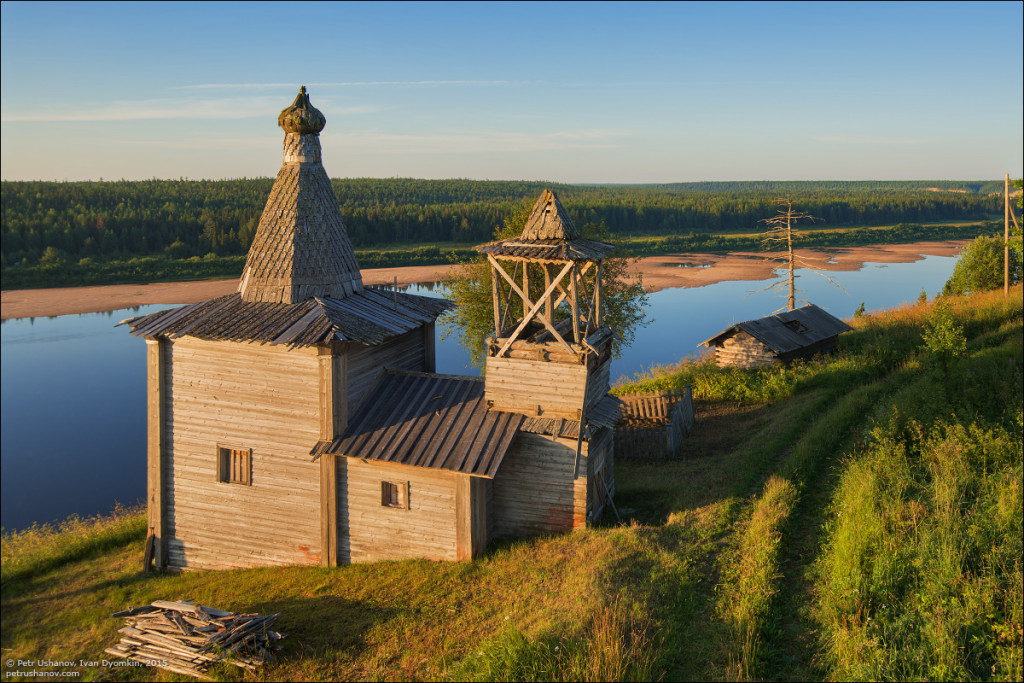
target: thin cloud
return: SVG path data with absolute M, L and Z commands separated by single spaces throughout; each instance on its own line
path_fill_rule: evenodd
M 421 80 L 419 81 L 364 81 L 342 82 L 320 82 L 302 83 L 302 85 L 319 88 L 377 86 L 495 86 L 523 84 L 504 80 Z M 268 89 L 295 88 L 297 84 L 293 83 L 213 83 L 176 86 L 180 89 L 244 89 L 255 90 Z
M 121 101 L 90 108 L 86 107 L 63 111 L 55 110 L 28 113 L 3 111 L 0 115 L 0 122 L 7 123 L 30 122 L 86 122 L 133 121 L 163 119 L 189 119 L 193 120 L 263 118 L 282 107 L 278 98 L 263 97 L 255 98 L 187 99 L 163 98 L 135 101 Z M 381 107 L 366 105 L 332 109 L 332 115 L 356 115 L 383 111 Z
M 426 135 L 383 133 L 374 131 L 358 134 L 338 134 L 343 148 L 353 151 L 371 151 L 377 154 L 403 154 L 504 153 L 563 150 L 608 149 L 622 146 L 622 139 L 633 134 L 626 131 L 599 129 L 555 131 L 545 133 L 488 131 L 447 132 Z
M 911 138 L 899 138 L 875 136 L 824 135 L 819 136 L 811 136 L 811 139 L 820 142 L 837 144 L 856 145 L 917 145 L 924 144 L 922 140 Z

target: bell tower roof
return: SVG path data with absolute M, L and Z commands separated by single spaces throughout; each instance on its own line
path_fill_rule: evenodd
M 535 204 L 520 236 L 477 246 L 478 251 L 495 257 L 544 262 L 599 261 L 615 249 L 614 245 L 581 237 L 574 223 L 553 191 L 545 188 Z

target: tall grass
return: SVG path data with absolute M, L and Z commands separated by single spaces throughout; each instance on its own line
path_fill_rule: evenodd
M 3 584 L 108 550 L 130 542 L 144 539 L 146 530 L 145 506 L 125 506 L 118 504 L 110 514 L 91 517 L 72 516 L 57 524 L 35 524 L 24 530 L 11 532 L 3 530 L 0 554 Z
M 448 672 L 450 680 L 481 681 L 651 681 L 654 677 L 654 650 L 648 632 L 650 628 L 643 617 L 639 617 L 621 601 L 617 599 L 599 609 L 581 635 L 566 637 L 548 633 L 535 638 L 529 637 L 517 628 L 509 628 L 497 636 L 480 644 L 475 651 Z
M 769 623 L 773 598 L 778 591 L 779 559 L 783 535 L 782 530 L 797 500 L 797 489 L 791 482 L 773 475 L 766 482 L 762 493 L 754 505 L 752 514 L 740 534 L 733 564 L 733 575 L 727 583 L 728 588 L 723 595 L 723 613 L 730 625 L 733 636 L 729 678 L 737 680 L 752 680 L 757 678 L 763 633 Z
M 960 319 L 973 335 L 973 354 L 950 370 L 948 398 L 945 373 L 936 369 L 919 377 L 881 408 L 876 423 L 845 464 L 829 513 L 827 542 L 816 567 L 817 616 L 825 635 L 823 658 L 837 680 L 944 679 L 1020 680 L 1022 676 L 1022 630 L 1024 518 L 1022 430 L 1020 303 L 975 304 L 969 309 L 961 302 Z

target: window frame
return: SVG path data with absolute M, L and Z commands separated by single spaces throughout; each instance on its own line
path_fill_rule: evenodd
M 381 480 L 381 506 L 386 508 L 395 509 L 409 509 L 409 482 L 404 482 L 389 480 Z M 389 494 L 394 491 L 394 497 Z
M 252 464 L 253 448 L 240 448 L 235 445 L 218 443 L 216 451 L 217 482 L 226 484 L 246 486 L 252 486 Z M 232 461 L 237 456 L 242 458 L 242 465 L 238 470 L 244 475 L 239 479 L 234 478 L 236 470 Z

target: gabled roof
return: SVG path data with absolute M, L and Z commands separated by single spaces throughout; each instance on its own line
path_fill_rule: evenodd
M 284 160 L 269 196 L 248 254 L 239 289 L 243 300 L 250 303 L 261 302 L 293 304 L 314 297 L 344 298 L 362 290 L 361 274 L 329 179 L 322 165 L 319 132 L 326 124 L 322 113 L 311 105 L 304 86 L 293 104 L 281 112 L 277 123 L 285 130 Z
M 602 259 L 614 249 L 613 245 L 580 237 L 578 230 L 553 191 L 545 189 L 535 204 L 520 236 L 515 238 L 488 243 L 477 247 L 478 251 L 496 256 L 518 258 L 540 261 L 552 261 L 559 262 Z
M 520 236 L 521 240 L 559 240 L 566 241 L 579 239 L 580 235 L 573 222 L 553 191 L 545 189 L 535 204 Z
M 291 346 L 308 346 L 337 340 L 356 342 L 369 345 L 379 343 L 433 321 L 453 304 L 446 300 L 399 292 L 386 294 L 377 290 L 367 289 L 342 299 L 312 298 L 293 304 L 245 302 L 238 293 L 128 319 L 120 323 L 130 325 L 132 336 L 177 338 L 187 335 L 207 340 L 285 344 Z
M 332 441 L 322 441 L 311 451 L 315 457 L 327 453 L 363 459 L 446 470 L 491 478 L 495 476 L 512 440 L 525 418 L 519 414 L 489 411 L 484 398 L 484 381 L 479 378 L 386 370 L 356 412 L 343 434 Z
M 798 350 L 852 329 L 846 323 L 813 304 L 809 304 L 797 309 L 735 324 L 699 345 L 715 346 L 725 338 L 740 331 L 746 332 L 776 352 L 782 354 Z

